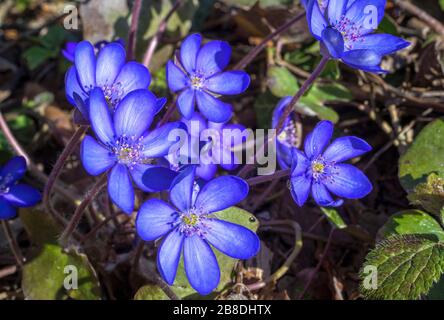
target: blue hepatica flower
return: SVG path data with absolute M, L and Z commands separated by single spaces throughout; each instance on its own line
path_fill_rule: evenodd
M 36 189 L 28 185 L 17 182 L 24 176 L 26 169 L 26 160 L 22 157 L 14 157 L 2 167 L 0 167 L 0 219 L 8 219 L 16 216 L 16 207 L 30 207 L 35 205 L 41 201 L 41 195 Z
M 207 180 L 211 179 L 217 169 L 217 165 L 228 171 L 236 170 L 240 162 L 236 157 L 235 149 L 242 147 L 242 143 L 248 139 L 248 133 L 243 125 L 235 124 L 219 123 L 208 121 L 204 121 L 201 115 L 196 112 L 193 116 L 191 120 L 182 119 L 191 137 L 191 144 L 199 142 L 201 146 L 199 155 L 200 159 L 200 168 L 197 169 L 198 175 Z M 198 136 L 191 132 L 195 127 L 199 127 Z
M 318 205 L 327 207 L 329 206 L 334 207 L 342 205 L 343 200 L 334 200 L 331 193 L 341 198 L 352 199 L 356 199 L 363 198 L 372 191 L 372 185 L 363 172 L 351 165 L 343 162 L 352 158 L 357 157 L 371 150 L 371 146 L 362 139 L 352 136 L 347 136 L 336 139 L 327 147 L 333 132 L 333 124 L 329 121 L 321 121 L 307 137 L 304 144 L 305 154 L 296 148 L 292 149 L 292 157 L 293 159 L 291 171 L 291 193 L 296 203 L 301 206 L 305 203 L 311 190 L 313 197 Z
M 236 154 L 237 148 L 241 149 L 243 144 L 248 138 L 248 132 L 244 126 L 237 124 L 231 124 L 217 123 L 206 121 L 200 113 L 195 112 L 190 120 L 183 118 L 182 122 L 186 127 L 187 131 L 187 135 L 185 143 L 181 148 L 174 153 L 170 153 L 166 158 L 168 162 L 167 167 L 163 166 L 158 166 L 150 168 L 146 171 L 143 177 L 143 181 L 149 189 L 161 191 L 169 189 L 172 181 L 183 170 L 185 166 L 191 164 L 196 165 L 196 175 L 201 178 L 207 181 L 212 179 L 216 174 L 218 165 L 228 171 L 235 170 L 239 165 L 241 159 L 237 159 Z
M 194 34 L 187 37 L 182 44 L 179 56 L 176 64 L 169 60 L 167 66 L 167 77 L 169 88 L 174 92 L 180 92 L 177 102 L 178 107 L 182 115 L 188 120 L 192 117 L 196 103 L 201 113 L 210 121 L 220 123 L 228 121 L 231 117 L 232 111 L 231 105 L 223 102 L 216 98 L 217 95 L 235 95 L 244 92 L 248 87 L 250 82 L 250 78 L 248 74 L 242 71 L 222 71 L 227 67 L 230 60 L 231 52 L 231 47 L 226 42 L 220 41 L 212 41 L 201 47 L 202 37 L 198 34 Z
M 292 159 L 292 149 L 297 147 L 298 139 L 301 137 L 297 137 L 295 117 L 296 113 L 293 111 L 290 115 L 284 122 L 283 127 L 280 133 L 277 137 L 277 143 L 276 147 L 277 155 L 277 159 L 279 164 L 282 169 L 288 169 L 291 167 Z M 275 129 L 278 127 L 279 120 L 283 113 L 285 108 L 289 103 L 293 97 L 284 97 L 278 104 L 276 108 L 273 113 L 272 122 L 272 128 Z
M 106 98 L 101 89 L 95 87 L 90 94 L 90 119 L 92 128 L 97 136 L 97 140 L 88 135 L 84 138 L 81 148 L 81 156 L 83 164 L 87 172 L 92 175 L 98 175 L 112 168 L 109 174 L 108 191 L 113 202 L 126 213 L 130 214 L 134 208 L 134 192 L 131 180 L 143 191 L 151 191 L 142 182 L 142 174 L 154 163 L 156 158 L 165 157 L 176 141 L 169 136 L 171 130 L 182 128 L 182 124 L 178 122 L 169 123 L 165 125 L 148 132 L 156 111 L 156 98 L 147 90 L 142 89 L 133 91 L 127 95 L 118 103 L 115 113 L 111 115 Z
M 147 89 L 150 83 L 151 79 L 150 73 L 146 67 L 139 63 L 134 61 L 126 62 L 126 55 L 125 50 L 121 43 L 117 42 L 113 42 L 105 45 L 100 49 L 96 58 L 95 49 L 92 44 L 86 41 L 83 41 L 76 44 L 74 54 L 74 66 L 70 67 L 66 74 L 65 81 L 67 99 L 70 103 L 78 108 L 85 120 L 89 120 L 89 112 L 88 110 L 90 93 L 93 88 L 101 88 L 113 112 L 118 104 L 126 95 L 135 90 L 140 89 Z M 156 101 L 157 111 L 159 111 L 165 103 L 167 99 L 161 98 Z
M 65 58 L 69 61 L 73 63 L 75 62 L 75 52 L 78 42 L 69 41 L 65 43 L 65 47 L 62 49 L 62 53 Z M 94 47 L 97 51 L 101 49 L 106 45 L 110 43 L 110 42 L 104 40 L 97 42 L 94 46 Z M 119 39 L 115 41 L 113 41 L 123 46 L 125 46 L 124 40 L 123 39 Z
M 313 36 L 323 44 L 332 58 L 341 60 L 348 65 L 354 68 L 376 73 L 382 73 L 387 71 L 380 68 L 381 59 L 385 55 L 393 53 L 408 46 L 409 42 L 395 36 L 388 34 L 380 34 L 372 33 L 376 29 L 383 18 L 386 0 L 306 0 L 305 3 L 308 25 Z
M 256 255 L 260 246 L 260 242 L 256 234 L 250 230 L 242 226 L 218 219 L 216 212 L 232 207 L 241 201 L 247 196 L 249 189 L 248 184 L 242 179 L 232 176 L 222 176 L 210 181 L 199 191 L 198 185 L 194 183 L 195 173 L 195 166 L 188 166 L 174 181 L 170 193 L 170 199 L 174 207 L 158 199 L 147 200 L 141 207 L 136 220 L 136 229 L 141 238 L 146 241 L 150 241 L 165 237 L 159 249 L 157 257 L 158 270 L 167 283 L 172 285 L 175 279 L 178 266 L 182 253 L 185 271 L 191 286 L 202 295 L 210 294 L 217 286 L 220 278 L 220 271 L 216 257 L 211 246 L 231 257 L 238 259 L 248 259 Z

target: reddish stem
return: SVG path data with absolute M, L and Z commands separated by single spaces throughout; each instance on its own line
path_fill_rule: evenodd
M 128 60 L 133 60 L 135 55 L 137 38 L 137 33 L 138 27 L 141 8 L 142 4 L 142 0 L 135 0 L 133 5 L 132 12 L 132 18 L 129 33 L 128 39 L 127 56 Z

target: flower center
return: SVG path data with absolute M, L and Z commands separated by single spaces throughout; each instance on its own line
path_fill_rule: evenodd
M 190 77 L 191 85 L 193 88 L 199 90 L 203 88 L 204 84 L 204 79 L 202 75 L 198 74 L 195 74 Z
M 148 164 L 152 162 L 152 159 L 147 158 L 142 155 L 144 147 L 141 143 L 142 137 L 137 139 L 133 137 L 123 136 L 117 139 L 115 143 L 111 148 L 112 152 L 116 155 L 119 163 L 124 164 L 131 168 L 137 164 Z
M 181 214 L 179 218 L 179 231 L 188 237 L 196 234 L 201 237 L 204 237 L 208 228 L 205 222 L 208 218 L 208 214 L 205 213 L 195 208 L 193 208 L 186 212 Z
M 110 85 L 108 84 L 103 85 L 102 88 L 105 98 L 109 105 L 113 107 L 113 109 L 115 108 L 120 101 L 123 96 L 124 93 L 122 85 L 119 81 Z
M 316 162 L 315 161 L 312 165 L 312 169 L 314 173 L 322 174 L 324 172 L 325 166 L 324 164 Z
M 319 157 L 312 161 L 311 164 L 311 174 L 314 180 L 317 181 L 322 178 L 322 179 L 326 177 L 326 171 L 327 167 L 331 164 L 325 162 L 321 155 Z
M 191 214 L 189 215 L 184 215 L 182 218 L 182 222 L 188 226 L 195 226 L 199 221 L 199 216 L 195 214 Z
M 278 141 L 285 145 L 289 147 L 295 147 L 297 146 L 299 141 L 298 140 L 295 122 L 293 120 L 289 120 L 282 131 L 279 133 L 278 137 Z
M 353 23 L 350 19 L 343 15 L 338 22 L 336 22 L 331 26 L 341 33 L 344 39 L 344 43 L 346 48 L 350 50 L 353 48 L 354 43 L 363 41 L 361 31 L 362 27 L 354 22 Z

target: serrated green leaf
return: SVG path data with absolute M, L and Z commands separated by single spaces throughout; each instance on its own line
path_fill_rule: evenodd
M 431 216 L 425 212 L 418 210 L 406 210 L 392 215 L 379 232 L 380 236 L 386 238 L 395 235 L 421 235 L 436 236 L 440 241 L 444 241 L 444 231 L 438 222 Z
M 444 300 L 444 275 L 442 275 L 438 282 L 433 285 L 426 297 L 429 300 Z
M 268 68 L 267 75 L 267 84 L 271 92 L 277 97 L 282 98 L 288 96 L 292 96 L 296 93 L 299 88 L 298 82 L 295 76 L 285 67 L 272 66 Z
M 214 214 L 220 219 L 241 225 L 253 231 L 257 231 L 259 224 L 258 220 L 250 213 L 242 209 L 236 207 L 232 207 Z M 232 280 L 232 272 L 238 260 L 229 257 L 221 253 L 217 249 L 213 248 L 221 271 L 221 275 L 219 284 L 215 291 L 215 292 L 219 292 L 225 288 Z M 200 297 L 189 284 L 184 270 L 183 259 L 181 259 L 174 284 L 171 288 L 180 298 L 189 299 L 195 299 Z M 215 293 L 214 293 L 206 298 L 213 297 Z
M 440 277 L 444 270 L 444 244 L 437 241 L 437 237 L 422 236 L 414 235 L 392 237 L 381 242 L 367 255 L 365 264 L 361 272 L 361 292 L 368 299 L 394 299 L 398 300 L 411 299 L 417 299 L 428 292 L 432 286 Z M 366 277 L 373 275 L 363 272 L 370 267 L 376 271 L 377 278 L 375 289 L 366 285 Z
M 418 184 L 427 182 L 427 177 L 434 172 L 440 178 L 444 179 L 444 120 L 440 119 L 437 119 L 426 126 L 418 135 L 405 154 L 401 156 L 399 163 L 399 176 L 401 184 L 406 191 L 410 193 L 413 192 Z
M 321 207 L 320 209 L 330 222 L 331 222 L 339 229 L 343 229 L 347 227 L 347 225 L 339 214 L 336 209 L 332 208 Z

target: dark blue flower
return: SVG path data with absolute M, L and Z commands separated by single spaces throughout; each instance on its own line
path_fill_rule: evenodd
M 22 157 L 14 157 L 2 167 L 0 167 L 0 219 L 8 219 L 16 216 L 16 207 L 30 207 L 35 205 L 41 201 L 41 195 L 36 189 L 28 185 L 17 182 L 24 176 L 26 169 L 26 160 Z
M 222 71 L 227 67 L 230 60 L 231 52 L 231 48 L 226 42 L 220 41 L 212 41 L 201 47 L 202 37 L 198 34 L 194 34 L 187 37 L 182 44 L 179 57 L 176 64 L 169 60 L 167 66 L 167 77 L 169 88 L 174 92 L 180 92 L 177 102 L 178 107 L 182 115 L 188 120 L 192 117 L 196 103 L 201 113 L 210 121 L 220 123 L 228 121 L 231 117 L 232 113 L 232 109 L 231 105 L 223 102 L 216 98 L 215 95 L 235 95 L 244 92 L 248 87 L 250 82 L 250 78 L 248 74 L 242 71 Z
M 305 3 L 308 24 L 311 32 L 316 39 L 322 42 L 331 58 L 339 59 L 348 65 L 354 68 L 376 73 L 382 73 L 387 71 L 380 68 L 381 59 L 385 55 L 393 53 L 408 46 L 409 42 L 395 36 L 388 34 L 379 34 L 373 33 L 378 26 L 384 16 L 384 12 L 386 0 L 307 0 Z
M 174 180 L 170 194 L 170 199 L 174 207 L 158 199 L 151 199 L 143 204 L 136 219 L 136 228 L 139 235 L 144 241 L 150 241 L 165 237 L 159 249 L 157 257 L 158 270 L 169 285 L 174 283 L 178 266 L 182 253 L 185 271 L 191 286 L 202 295 L 210 294 L 217 286 L 220 278 L 220 271 L 216 257 L 211 246 L 231 257 L 238 259 L 249 259 L 258 253 L 260 242 L 256 234 L 250 230 L 242 226 L 218 219 L 216 212 L 232 207 L 241 201 L 247 196 L 249 189 L 248 184 L 242 179 L 232 176 L 222 176 L 210 181 L 200 190 L 198 185 L 194 182 L 195 174 L 195 166 L 189 166 Z
M 133 91 L 128 94 L 118 103 L 115 113 L 111 114 L 106 98 L 101 89 L 95 87 L 90 94 L 90 119 L 92 128 L 97 137 L 98 141 L 89 135 L 85 136 L 81 148 L 81 156 L 83 164 L 87 172 L 92 175 L 98 175 L 112 168 L 109 174 L 108 191 L 113 202 L 125 212 L 129 214 L 134 210 L 134 192 L 131 179 L 142 191 L 151 191 L 142 182 L 142 176 L 146 169 L 152 166 L 156 158 L 163 157 L 168 154 L 169 150 L 176 142 L 169 135 L 171 130 L 180 128 L 184 126 L 179 122 L 170 123 L 148 132 L 156 111 L 156 98 L 147 90 L 142 89 Z
M 371 150 L 371 146 L 362 139 L 352 136 L 347 136 L 336 139 L 327 147 L 333 132 L 333 124 L 329 121 L 321 121 L 307 137 L 304 144 L 305 154 L 296 148 L 292 149 L 291 188 L 292 195 L 296 203 L 301 206 L 305 203 L 311 190 L 314 199 L 318 205 L 327 207 L 330 206 L 334 207 L 342 205 L 343 199 L 334 200 L 331 193 L 341 198 L 352 199 L 356 199 L 363 198 L 372 191 L 372 184 L 364 174 L 360 170 L 353 166 L 342 162 L 361 155 Z
M 292 149 L 297 147 L 298 139 L 301 138 L 297 136 L 295 119 L 296 113 L 292 112 L 288 118 L 284 122 L 282 129 L 280 133 L 277 137 L 277 146 L 276 144 L 277 159 L 279 164 L 282 169 L 288 169 L 291 167 L 292 159 Z M 278 127 L 279 120 L 283 113 L 285 108 L 288 104 L 291 101 L 292 97 L 285 97 L 281 99 L 273 113 L 272 122 L 272 128 L 275 129 Z
M 147 89 L 151 81 L 151 77 L 147 68 L 141 64 L 133 61 L 126 62 L 126 55 L 124 47 L 119 42 L 113 42 L 106 45 L 99 51 L 96 58 L 94 46 L 85 40 L 76 45 L 74 56 L 74 66 L 70 67 L 66 74 L 65 81 L 67 99 L 72 105 L 76 106 L 86 120 L 88 120 L 89 114 L 88 110 L 89 102 L 89 96 L 92 89 L 99 88 L 104 92 L 106 99 L 113 110 L 124 97 L 131 92 L 138 89 Z M 157 102 L 156 112 L 165 104 L 166 100 L 161 98 Z

